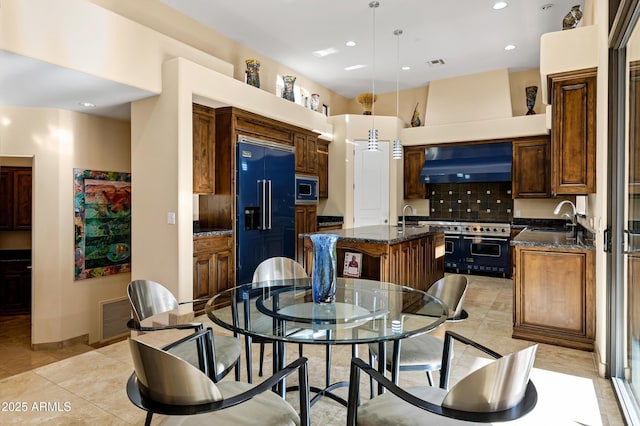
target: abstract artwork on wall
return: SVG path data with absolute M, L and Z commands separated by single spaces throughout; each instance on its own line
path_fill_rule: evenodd
M 74 169 L 74 219 L 75 241 L 75 280 L 79 280 L 98 277 L 130 271 L 131 261 L 131 173 L 97 171 Z

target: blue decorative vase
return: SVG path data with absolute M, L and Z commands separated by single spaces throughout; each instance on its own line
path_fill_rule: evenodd
M 316 303 L 331 303 L 335 302 L 336 288 L 337 258 L 336 250 L 336 246 L 339 236 L 334 234 L 315 234 L 310 236 L 313 246 L 313 267 L 311 279 L 313 300 Z

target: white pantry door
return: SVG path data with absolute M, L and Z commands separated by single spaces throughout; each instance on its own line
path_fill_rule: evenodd
M 355 141 L 354 162 L 354 227 L 359 227 L 371 225 L 381 225 L 389 223 L 389 142 L 379 142 L 379 150 L 374 152 L 368 151 L 368 141 Z

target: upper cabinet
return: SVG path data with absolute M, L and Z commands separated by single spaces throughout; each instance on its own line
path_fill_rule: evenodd
M 403 157 L 404 165 L 404 199 L 424 199 L 426 196 L 426 185 L 420 182 L 420 175 L 425 159 L 425 146 L 409 146 L 404 148 L 404 153 Z
M 512 190 L 513 198 L 547 198 L 551 196 L 550 173 L 550 139 L 546 136 L 541 137 L 519 140 L 513 142 L 513 161 Z
M 215 169 L 215 109 L 193 103 L 193 192 L 200 194 L 211 194 L 215 193 L 215 185 L 214 181 Z
M 329 164 L 329 142 L 322 140 L 318 140 L 317 154 L 318 164 L 318 174 L 319 178 L 318 187 L 318 194 L 319 198 L 328 198 L 329 194 L 328 176 Z
M 2 167 L 0 170 L 0 204 L 3 206 L 0 210 L 0 230 L 9 231 L 26 231 L 31 230 L 32 190 L 32 173 L 31 168 L 25 167 Z
M 295 153 L 295 171 L 301 173 L 305 173 L 314 175 L 318 174 L 317 136 L 315 134 L 301 133 L 295 133 L 294 137 Z
M 552 128 L 551 132 L 552 160 L 552 186 L 551 191 L 553 195 L 573 195 L 594 193 L 596 189 L 595 169 L 596 147 L 596 91 L 597 71 L 596 67 L 588 69 L 548 75 L 549 90 L 552 107 Z

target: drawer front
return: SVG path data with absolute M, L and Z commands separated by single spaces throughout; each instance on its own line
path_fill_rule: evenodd
M 194 239 L 194 254 L 202 252 L 213 252 L 231 249 L 233 240 L 231 235 L 223 235 L 221 236 L 199 237 Z

